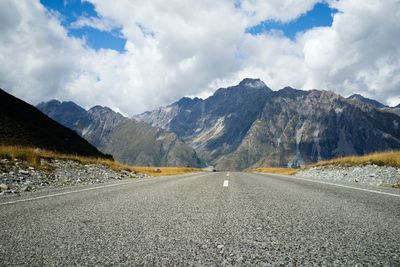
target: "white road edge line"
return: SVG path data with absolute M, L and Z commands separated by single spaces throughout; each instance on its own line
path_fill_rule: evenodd
M 30 201 L 35 200 L 48 198 L 56 196 L 66 195 L 76 193 L 87 191 L 117 186 L 142 182 L 150 181 L 155 180 L 161 178 L 159 177 L 153 177 L 155 178 L 150 178 L 132 181 L 124 182 L 119 183 L 115 184 L 100 186 L 89 188 L 64 192 L 47 195 L 30 198 L 11 201 L 0 203 L 0 206 L 17 203 Z M 204 174 L 200 176 L 202 176 L 205 174 L 201 173 L 194 173 L 197 174 Z M 165 177 L 173 177 L 171 176 L 162 176 Z
M 223 187 L 228 187 L 229 185 L 229 181 L 228 180 L 224 180 Z
M 43 199 L 52 197 L 76 193 L 87 191 L 89 191 L 99 189 L 110 187 L 118 186 L 123 185 L 140 182 L 146 181 L 144 180 L 139 180 L 137 181 L 131 181 L 122 183 L 107 185 L 94 187 L 92 188 L 88 188 L 77 190 L 70 191 L 58 193 L 47 195 L 30 198 L 11 201 L 0 203 L 0 206 L 4 205 L 17 203 L 21 202 L 25 202 L 33 200 Z
M 350 186 L 343 185 L 327 182 L 313 180 L 297 177 L 293 177 L 285 175 L 282 175 L 262 173 L 263 174 L 274 176 L 279 176 L 297 180 L 301 180 L 310 182 L 324 184 L 329 185 L 346 188 L 351 189 L 368 192 L 373 193 L 381 194 L 386 195 L 398 197 L 400 197 L 400 195 L 398 194 L 389 193 L 385 192 L 367 189 L 354 187 Z

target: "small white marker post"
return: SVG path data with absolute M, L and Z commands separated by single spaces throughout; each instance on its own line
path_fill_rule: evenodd
M 229 181 L 228 180 L 224 180 L 223 187 L 228 187 L 229 183 Z

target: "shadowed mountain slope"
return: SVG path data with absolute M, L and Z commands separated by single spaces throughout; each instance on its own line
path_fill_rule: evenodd
M 76 154 L 97 157 L 107 157 L 88 142 L 73 131 L 67 128 L 48 117 L 34 107 L 0 89 L 0 145 L 11 145 L 35 147 L 71 154 Z
M 93 107 L 87 111 L 79 106 L 72 102 L 61 102 L 54 100 L 48 102 L 39 104 L 38 109 L 47 114 L 55 120 L 65 125 L 70 127 L 95 146 L 101 151 L 111 154 L 117 160 L 124 163 L 134 165 L 157 166 L 190 166 L 199 167 L 203 165 L 202 161 L 197 157 L 195 150 L 185 144 L 173 133 L 168 132 L 159 128 L 152 127 L 146 124 L 126 117 L 106 107 L 97 106 Z

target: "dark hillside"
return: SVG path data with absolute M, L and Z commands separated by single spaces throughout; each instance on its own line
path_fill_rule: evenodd
M 102 157 L 110 157 L 103 154 L 88 142 L 73 131 L 52 120 L 34 107 L 0 89 L 0 145 L 11 145 L 35 147 L 46 149 L 63 153 L 73 154 L 77 154 L 85 156 Z

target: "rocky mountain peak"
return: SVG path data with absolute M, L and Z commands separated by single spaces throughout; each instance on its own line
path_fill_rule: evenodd
M 76 121 L 83 119 L 86 115 L 87 111 L 75 103 L 71 101 L 65 101 L 61 102 L 57 100 L 52 100 L 48 102 L 42 102 L 36 107 L 42 112 L 48 116 L 53 119 L 55 118 L 59 119 L 57 121 L 63 125 L 71 129 Z
M 262 94 L 267 95 L 267 93 L 273 92 L 270 88 L 266 86 L 264 82 L 263 82 L 259 79 L 253 79 L 247 78 L 243 80 L 237 85 L 225 88 L 221 88 L 219 89 L 210 97 L 208 99 L 212 98 L 231 97 L 235 98 L 240 97 L 251 94 L 257 94 L 261 93 Z
M 49 101 L 48 100 L 47 105 L 53 105 L 57 106 L 61 104 L 61 103 L 60 101 L 56 99 L 53 99 Z M 45 104 L 45 102 L 41 102 L 40 104 Z
M 197 103 L 202 101 L 203 100 L 197 97 L 194 98 L 184 97 L 180 99 L 177 103 L 178 106 L 185 108 L 196 104 Z
M 278 90 L 275 94 L 276 96 L 283 97 L 288 97 L 292 98 L 302 96 L 308 94 L 308 92 L 306 91 L 301 90 L 297 89 L 288 86 Z
M 50 108 L 52 109 L 59 108 L 59 107 L 61 104 L 61 102 L 55 99 L 51 100 L 47 102 L 42 102 L 37 105 L 38 110 L 39 109 Z
M 244 78 L 239 84 L 239 86 L 254 88 L 267 88 L 266 84 L 262 81 L 260 79 Z
M 98 118 L 100 122 L 101 121 L 113 121 L 114 126 L 115 125 L 119 123 L 121 121 L 125 119 L 125 117 L 121 114 L 117 112 L 116 112 L 109 108 L 104 106 L 97 105 L 88 110 L 88 114 L 94 118 Z
M 91 107 L 88 112 L 91 113 L 98 113 L 102 114 L 113 113 L 115 112 L 109 108 L 104 106 L 105 107 L 98 105 Z
M 346 99 L 354 100 L 373 106 L 375 108 L 386 108 L 387 106 L 375 100 L 371 99 L 365 97 L 360 94 L 354 94 L 350 96 Z
M 36 106 L 40 109 L 52 108 L 51 109 L 57 108 L 61 108 L 65 110 L 84 110 L 84 109 L 72 101 L 61 101 L 54 99 L 47 102 L 42 102 Z
M 174 132 L 180 138 L 196 149 L 200 156 L 218 169 L 244 169 L 250 166 L 297 166 L 339 156 L 363 154 L 386 149 L 396 149 L 400 147 L 400 117 L 393 112 L 380 112 L 373 105 L 364 103 L 365 98 L 347 99 L 332 91 L 318 90 L 301 90 L 289 87 L 276 91 L 271 90 L 260 80 L 247 78 L 237 85 L 219 89 L 211 96 L 194 105 L 182 108 L 175 105 L 142 114 L 139 120 Z M 189 104 L 193 100 L 186 98 L 181 103 Z

